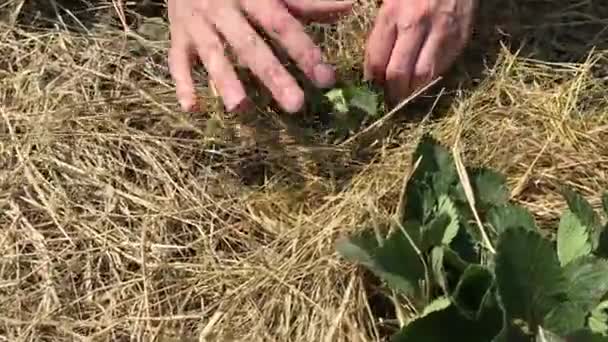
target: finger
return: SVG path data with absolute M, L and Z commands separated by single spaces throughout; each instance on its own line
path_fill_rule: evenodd
M 392 107 L 409 95 L 411 90 L 411 82 L 420 50 L 425 39 L 427 32 L 426 25 L 422 24 L 411 24 L 398 28 L 399 33 L 386 69 L 386 87 L 387 97 Z
M 390 13 L 391 8 L 386 5 L 380 9 L 375 21 L 374 27 L 368 37 L 365 50 L 364 71 L 364 78 L 367 80 L 373 80 L 382 85 L 385 80 L 386 70 L 397 36 L 397 29 L 393 17 Z
M 448 60 L 452 58 L 448 57 L 449 53 L 449 45 L 446 40 L 446 36 L 440 33 L 433 31 L 429 36 L 422 49 L 421 50 L 418 60 L 415 65 L 410 88 L 412 92 L 413 92 L 423 87 L 430 82 L 436 77 L 447 69 Z M 443 53 L 438 53 L 443 50 Z
M 208 18 L 231 46 L 238 57 L 262 82 L 269 89 L 273 96 L 285 111 L 292 113 L 299 111 L 302 107 L 304 102 L 304 93 L 295 80 L 281 64 L 261 37 L 255 32 L 241 12 L 230 7 L 226 6 L 210 12 Z M 264 1 L 264 5 L 268 2 Z
M 305 31 L 304 26 L 294 17 L 288 12 L 286 7 L 278 0 L 269 0 L 265 2 L 261 2 L 258 0 L 247 0 L 242 2 L 244 9 L 269 35 L 273 39 L 279 42 L 308 78 L 321 88 L 326 88 L 332 86 L 335 82 L 335 73 L 334 68 L 322 62 L 322 50 L 316 45 Z M 271 14 L 269 9 L 276 13 Z
M 187 34 L 180 28 L 172 29 L 171 36 L 171 45 L 168 57 L 168 61 L 170 73 L 176 85 L 176 97 L 183 111 L 191 111 L 196 110 L 196 98 L 193 79 L 191 73 L 193 64 L 192 61 L 192 49 L 187 43 Z
M 190 28 L 189 32 L 193 32 L 196 34 L 191 34 L 191 39 L 194 43 L 194 47 L 210 78 L 213 82 L 223 100 L 224 105 L 227 111 L 233 111 L 241 108 L 246 104 L 248 99 L 244 88 L 236 73 L 234 68 L 224 53 L 225 50 L 221 40 L 217 33 L 202 17 L 201 20 L 189 21 Z
M 352 11 L 353 3 L 352 1 L 330 1 L 308 0 L 284 0 L 285 5 L 293 15 L 304 22 L 332 23 L 338 20 Z
M 420 51 L 420 54 L 416 63 L 413 78 L 411 84 L 411 91 L 415 91 L 423 87 L 435 78 L 447 71 L 462 50 L 463 46 L 458 35 L 451 33 L 453 29 L 444 24 L 435 24 L 433 27 Z

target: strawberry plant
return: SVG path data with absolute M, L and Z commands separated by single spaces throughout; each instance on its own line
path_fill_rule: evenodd
M 344 139 L 349 135 L 357 131 L 364 125 L 377 119 L 382 115 L 381 104 L 383 102 L 382 93 L 378 88 L 366 83 L 351 83 L 347 84 L 339 84 L 332 88 L 326 91 L 321 91 L 310 89 L 307 92 L 310 97 L 310 111 L 321 118 L 324 123 L 324 127 L 319 130 L 333 136 L 333 142 L 337 142 Z
M 510 202 L 505 176 L 490 169 L 465 167 L 459 168 L 451 153 L 429 135 L 424 135 L 414 153 L 415 169 L 405 186 L 397 215 L 386 224 L 384 235 L 378 228 L 366 229 L 338 241 L 337 250 L 346 259 L 365 267 L 382 280 L 388 289 L 406 298 L 413 317 L 392 336 L 391 342 L 460 341 L 500 342 L 523 341 L 608 341 L 608 226 L 585 198 L 573 190 L 564 188 L 562 192 L 567 208 L 559 220 L 556 240 L 550 239 L 541 230 L 532 214 L 525 208 Z M 608 195 L 603 195 L 603 211 L 608 215 Z M 396 312 L 404 309 L 396 302 Z

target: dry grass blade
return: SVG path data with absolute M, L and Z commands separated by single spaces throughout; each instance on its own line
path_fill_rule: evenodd
M 221 319 L 224 314 L 224 313 L 220 311 L 216 311 L 211 317 L 208 322 L 201 331 L 199 338 L 199 342 L 206 342 L 208 338 L 212 333 L 212 331 L 215 326 Z
M 412 170 L 410 157 L 422 132 L 431 131 L 441 141 L 452 141 L 457 134 L 462 163 L 489 166 L 506 174 L 510 183 L 518 184 L 514 199 L 530 209 L 543 227 L 550 226 L 565 206 L 556 186 L 566 184 L 579 190 L 597 206 L 600 192 L 608 187 L 608 125 L 606 3 L 565 0 L 564 7 L 542 2 L 483 2 L 477 41 L 441 87 L 446 89 L 432 107 L 433 120 L 402 127 L 376 147 L 371 157 L 352 147 L 305 144 L 292 138 L 283 126 L 258 118 L 279 133 L 272 147 L 259 137 L 251 143 L 217 105 L 212 86 L 198 68 L 193 74 L 199 85 L 202 109 L 196 113 L 180 113 L 166 61 L 169 44 L 166 38 L 135 39 L 126 29 L 138 32 L 141 17 L 133 11 L 136 2 L 112 0 L 72 7 L 77 1 L 57 2 L 60 16 L 43 1 L 15 1 L 0 10 L 0 260 L 0 340 L 13 341 L 264 341 L 382 341 L 398 326 L 392 304 L 380 299 L 366 277 L 353 276 L 353 266 L 345 263 L 335 254 L 334 241 L 338 236 L 367 225 L 383 226 L 394 217 L 404 179 Z M 341 77 L 360 80 L 365 41 L 378 7 L 376 1 L 358 1 L 355 14 L 334 27 L 317 30 L 329 61 L 337 63 Z M 424 98 L 407 103 L 407 112 L 430 112 Z M 528 42 L 527 47 L 514 52 L 519 39 Z M 210 130 L 212 118 L 219 122 L 218 132 Z M 500 37 L 498 31 L 508 32 L 512 37 Z M 481 55 L 493 62 L 483 66 Z M 393 119 L 376 124 L 390 126 Z
M 497 253 L 496 252 L 484 228 L 476 208 L 476 204 L 473 190 L 465 167 L 463 162 L 461 158 L 461 153 L 459 148 L 457 144 L 455 144 L 452 149 L 453 159 L 462 185 L 464 190 L 467 201 L 472 212 L 486 248 L 493 254 Z
M 326 336 L 325 337 L 324 341 L 329 342 L 334 341 L 334 337 L 339 326 L 344 316 L 346 308 L 351 299 L 351 295 L 353 290 L 356 279 L 354 275 L 350 280 L 346 289 L 343 300 L 340 305 L 338 312 Z
M 346 146 L 375 130 L 387 124 L 393 117 L 397 113 L 402 109 L 409 103 L 440 81 L 443 77 L 438 77 L 433 80 L 424 86 L 417 90 L 407 97 L 399 102 L 397 105 L 381 118 L 363 129 L 347 139 L 341 143 L 342 146 Z

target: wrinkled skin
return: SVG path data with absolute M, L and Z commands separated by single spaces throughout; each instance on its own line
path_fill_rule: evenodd
M 269 90 L 274 98 L 286 112 L 293 113 L 301 109 L 305 101 L 303 91 L 273 53 L 268 45 L 256 32 L 253 25 L 261 28 L 272 39 L 276 40 L 308 78 L 319 88 L 331 87 L 336 79 L 334 68 L 324 63 L 321 50 L 304 31 L 304 24 L 311 22 L 331 23 L 352 12 L 353 2 L 325 0 L 169 0 L 169 16 L 171 29 L 170 70 L 176 85 L 176 95 L 183 109 L 188 111 L 196 109 L 196 99 L 191 71 L 195 62 L 200 61 L 214 83 L 228 111 L 241 111 L 251 107 L 251 103 L 226 53 L 226 48 L 230 48 L 242 64 L 249 68 Z M 365 77 L 385 86 L 388 102 L 394 104 L 448 69 L 467 43 L 470 33 L 477 0 L 385 0 L 381 6 L 366 45 Z
M 380 9 L 366 46 L 365 71 L 366 78 L 375 80 L 384 85 L 389 101 L 395 104 L 446 71 L 462 51 L 470 38 L 474 12 L 476 8 L 476 0 L 386 0 Z

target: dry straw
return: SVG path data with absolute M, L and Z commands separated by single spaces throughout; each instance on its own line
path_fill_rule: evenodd
M 354 160 L 348 149 L 336 149 L 333 154 L 315 153 L 320 160 L 311 160 L 310 146 L 291 145 L 280 148 L 240 143 L 238 136 L 218 142 L 205 135 L 205 125 L 211 117 L 221 121 L 224 116 L 212 103 L 213 95 L 202 85 L 201 102 L 209 105 L 202 113 L 180 114 L 165 63 L 168 41 L 126 36 L 111 2 L 72 16 L 59 5 L 46 22 L 48 8 L 37 15 L 36 2 L 11 1 L 0 10 L 0 192 L 0 341 L 181 341 L 377 341 L 395 326 L 394 311 L 374 297 L 375 287 L 351 265 L 343 263 L 334 252 L 334 239 L 366 222 L 382 225 L 395 210 L 403 178 L 409 169 L 411 152 L 422 132 L 430 129 L 449 147 L 457 140 L 463 164 L 490 166 L 506 174 L 515 191 L 513 198 L 532 210 L 543 226 L 553 221 L 565 206 L 555 187 L 563 183 L 574 187 L 597 205 L 599 192 L 608 187 L 608 93 L 606 85 L 606 3 L 566 0 L 561 6 L 503 2 L 497 7 L 483 5 L 477 39 L 448 80 L 460 81 L 431 89 L 422 96 L 443 95 L 432 99 L 434 111 L 423 125 L 408 123 L 394 126 L 377 146 L 373 160 Z M 359 4 L 356 15 L 325 36 L 327 52 L 345 77 L 357 78 L 366 34 L 374 16 L 375 0 Z M 404 106 L 405 114 L 428 113 L 429 108 L 422 103 Z M 125 2 L 124 21 L 137 28 L 130 5 Z M 66 29 L 80 17 L 84 33 Z M 527 43 L 522 51 L 513 48 L 519 40 Z M 491 58 L 482 66 L 479 50 Z M 498 37 L 513 45 L 498 46 Z M 546 15 L 546 21 L 538 22 L 539 13 Z M 506 31 L 511 37 L 497 36 Z

